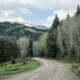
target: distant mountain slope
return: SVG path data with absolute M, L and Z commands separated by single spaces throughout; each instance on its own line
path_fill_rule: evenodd
M 0 22 L 0 36 L 9 37 L 10 38 L 14 38 L 12 37 L 18 38 L 22 36 L 30 37 L 34 39 L 32 40 L 37 40 L 41 34 L 48 31 L 48 29 L 38 29 L 40 28 L 26 26 L 22 24 L 16 23 L 4 22 Z
M 42 25 L 34 25 L 35 28 L 43 30 L 48 30 L 50 28 Z

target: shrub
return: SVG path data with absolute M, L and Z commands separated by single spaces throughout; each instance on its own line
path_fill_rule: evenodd
M 17 63 L 16 62 L 14 59 L 10 62 L 13 64 Z

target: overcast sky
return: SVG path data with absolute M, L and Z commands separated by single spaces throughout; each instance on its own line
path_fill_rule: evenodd
M 0 21 L 5 21 L 20 22 L 24 22 L 26 24 L 40 24 L 38 25 L 42 24 L 48 26 L 50 26 L 51 25 L 55 15 L 56 13 L 60 19 L 65 19 L 67 14 L 69 13 L 71 16 L 75 13 L 76 8 L 79 3 L 80 5 L 80 0 L 0 0 Z

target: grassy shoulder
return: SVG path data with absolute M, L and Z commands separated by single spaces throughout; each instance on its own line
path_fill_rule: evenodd
M 80 76 L 80 63 L 76 61 L 74 61 L 67 59 L 59 59 L 58 61 L 66 64 L 70 64 L 71 66 L 71 70 L 76 73 L 76 74 Z
M 66 59 L 60 59 L 57 61 L 63 62 L 61 63 L 72 64 L 78 63 L 77 62 Z
M 80 76 L 80 63 L 78 64 L 72 64 L 72 69 L 76 74 Z
M 39 62 L 33 59 L 29 61 L 28 61 L 24 64 L 23 64 L 20 62 L 19 62 L 15 64 L 9 64 L 3 67 L 0 67 L 0 75 L 8 75 L 15 74 L 25 71 L 31 70 L 36 68 L 41 64 Z

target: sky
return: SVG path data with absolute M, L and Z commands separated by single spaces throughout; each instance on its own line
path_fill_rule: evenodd
M 16 22 L 23 23 L 29 25 L 33 24 L 36 25 L 44 25 L 50 27 L 55 17 L 55 14 L 57 14 L 60 19 L 61 20 L 65 19 L 68 13 L 71 15 L 69 16 L 73 16 L 76 10 L 78 3 L 80 6 L 80 0 L 0 0 L 0 21 L 5 21 Z

